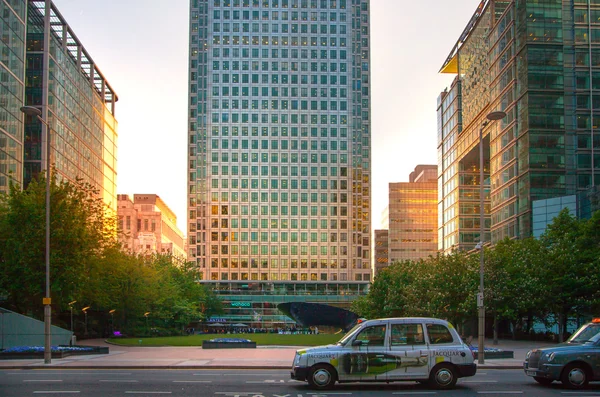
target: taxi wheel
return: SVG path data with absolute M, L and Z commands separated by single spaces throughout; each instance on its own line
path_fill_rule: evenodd
M 453 366 L 449 364 L 442 363 L 438 365 L 431 371 L 429 384 L 430 384 L 437 389 L 452 389 L 456 385 L 457 379 L 457 375 L 455 370 Z
M 561 382 L 566 386 L 573 389 L 581 389 L 588 385 L 589 379 L 589 373 L 588 368 L 584 365 L 577 363 L 571 363 L 564 368 L 561 377 Z
M 549 385 L 553 383 L 553 380 L 551 379 L 535 376 L 534 379 L 537 382 L 542 385 L 546 385 L 545 386 Z
M 337 373 L 334 368 L 330 365 L 324 364 L 318 364 L 311 367 L 309 372 L 308 381 L 309 385 L 313 388 L 318 389 L 329 389 L 333 387 L 337 379 Z

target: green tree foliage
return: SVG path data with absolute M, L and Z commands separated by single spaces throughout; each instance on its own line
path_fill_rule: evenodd
M 123 330 L 132 329 L 143 319 L 143 314 L 150 311 L 154 319 L 161 319 L 163 325 L 183 327 L 189 323 L 223 311 L 221 302 L 214 294 L 199 283 L 196 268 L 192 263 L 176 263 L 170 255 L 137 256 L 127 254 L 116 240 L 116 218 L 105 206 L 98 193 L 88 184 L 79 181 L 75 183 L 57 181 L 54 177 L 51 184 L 51 208 L 50 276 L 53 315 L 69 310 L 68 302 L 75 300 L 83 306 L 91 306 L 90 313 L 106 313 L 114 309 L 114 320 Z M 43 317 L 42 299 L 45 295 L 45 180 L 43 176 L 31 182 L 25 190 L 12 186 L 9 195 L 0 196 L 0 290 L 7 299 L 5 305 L 19 312 L 39 318 Z
M 544 321 L 549 318 L 562 319 L 560 330 L 564 331 L 567 317 L 588 316 L 600 311 L 600 211 L 589 220 L 577 220 L 565 210 L 558 215 L 540 239 L 504 240 L 484 250 L 484 294 L 487 319 L 510 321 L 513 331 L 529 333 L 535 320 Z M 480 251 L 475 250 L 469 253 L 457 252 L 417 261 L 397 262 L 382 270 L 375 278 L 368 295 L 355 301 L 351 309 L 363 317 L 372 318 L 394 316 L 428 316 L 445 318 L 456 324 L 459 328 L 477 318 L 476 295 L 479 291 Z

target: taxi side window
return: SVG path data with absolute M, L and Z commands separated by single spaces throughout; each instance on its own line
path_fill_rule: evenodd
M 383 346 L 385 341 L 386 325 L 379 325 L 377 326 L 367 327 L 359 333 L 355 339 L 362 341 L 362 346 Z
M 430 343 L 435 344 L 452 343 L 453 339 L 452 335 L 446 326 L 439 324 L 427 324 L 427 332 L 429 336 Z
M 391 346 L 417 345 L 425 343 L 424 338 L 423 328 L 421 324 L 392 324 L 391 331 Z

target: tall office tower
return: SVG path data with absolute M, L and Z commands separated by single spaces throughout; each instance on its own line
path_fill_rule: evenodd
M 388 242 L 388 259 L 389 265 L 399 261 L 424 259 L 431 255 L 436 256 L 437 250 L 437 165 L 418 165 L 410 175 L 409 182 L 389 183 L 389 198 L 388 209 L 389 213 Z
M 184 248 L 184 236 L 177 226 L 177 216 L 157 194 L 134 194 L 133 201 L 127 194 L 118 194 L 118 212 L 119 240 L 127 251 L 136 254 L 143 254 L 154 253 L 171 255 L 174 263 L 183 264 L 187 262 L 187 254 Z
M 374 232 L 375 239 L 374 237 L 374 265 L 375 277 L 383 269 L 389 265 L 389 252 L 388 245 L 389 231 L 386 229 L 376 229 Z
M 105 203 L 116 213 L 117 205 L 116 179 L 117 124 L 114 114 L 117 96 L 94 62 L 51 0 L 29 0 L 27 22 L 25 105 L 37 107 L 42 111 L 42 117 L 50 126 L 50 163 L 59 180 L 75 181 L 78 177 L 96 187 Z M 46 169 L 46 150 L 47 128 L 35 118 L 28 115 L 25 119 L 24 160 L 24 186 L 36 175 Z
M 0 42 L 0 74 L 2 78 L 0 82 L 0 194 L 8 192 L 9 180 L 22 185 L 23 150 L 23 126 L 21 113 L 19 109 L 23 105 L 25 73 L 25 40 L 26 0 L 0 0 L 0 33 L 2 38 Z
M 600 154 L 598 150 L 600 139 L 593 133 L 598 117 L 598 98 L 592 94 L 600 75 L 597 60 L 600 56 L 596 38 L 600 32 L 600 6 L 589 0 L 513 1 L 482 1 L 443 66 L 441 72 L 458 74 L 451 89 L 440 96 L 439 103 L 439 132 L 440 184 L 444 190 L 439 204 L 442 217 L 440 248 L 446 252 L 454 248 L 472 249 L 479 241 L 479 131 L 483 136 L 486 200 L 485 209 L 486 217 L 484 241 L 494 243 L 506 237 L 513 239 L 532 235 L 532 201 L 574 194 L 600 182 Z M 508 115 L 500 121 L 485 123 L 486 115 L 499 109 Z
M 188 225 L 189 259 L 195 258 L 205 280 L 247 285 L 248 281 L 331 282 L 363 282 L 371 279 L 370 225 L 371 175 L 369 0 L 191 0 L 190 25 L 190 57 Z

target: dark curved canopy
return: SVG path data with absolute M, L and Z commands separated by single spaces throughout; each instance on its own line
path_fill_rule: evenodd
M 348 331 L 358 320 L 358 315 L 348 310 L 328 305 L 316 303 L 298 302 L 287 302 L 277 305 L 278 309 L 298 323 L 305 327 L 316 326 L 329 326 L 338 327 Z

